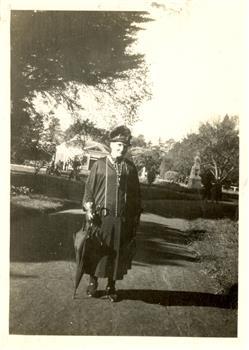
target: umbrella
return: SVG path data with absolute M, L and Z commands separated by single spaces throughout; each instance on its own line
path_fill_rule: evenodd
M 84 258 L 86 246 L 86 241 L 88 234 L 88 230 L 84 228 L 84 226 L 82 226 L 82 228 L 77 232 L 73 234 L 74 245 L 76 260 L 76 265 L 75 284 L 73 298 L 75 297 L 76 293 L 78 287 L 84 272 Z
M 76 267 L 75 282 L 73 298 L 75 298 L 76 292 L 81 280 L 84 273 L 94 274 L 94 272 L 99 261 L 106 253 L 106 247 L 99 236 L 101 224 L 100 216 L 95 212 L 92 221 L 83 222 L 82 228 L 73 235 L 74 245 L 76 260 Z

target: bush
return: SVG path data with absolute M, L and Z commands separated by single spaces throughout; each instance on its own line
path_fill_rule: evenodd
M 169 170 L 169 171 L 166 172 L 164 176 L 164 180 L 166 180 L 166 181 L 174 183 L 178 181 L 179 177 L 179 173 L 178 172 Z
M 26 186 L 16 186 L 12 185 L 11 188 L 11 195 L 15 196 L 16 195 L 28 195 L 33 192 L 33 189 L 30 188 Z
M 147 181 L 150 186 L 155 180 L 156 176 L 156 171 L 154 169 L 150 169 L 147 173 Z

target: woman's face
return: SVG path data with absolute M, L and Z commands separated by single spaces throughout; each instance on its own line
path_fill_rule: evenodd
M 127 151 L 127 145 L 126 145 L 122 142 L 111 142 L 110 145 L 111 151 L 111 155 L 114 159 L 119 158 L 124 156 Z

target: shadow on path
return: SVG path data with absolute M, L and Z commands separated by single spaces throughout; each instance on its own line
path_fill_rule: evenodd
M 154 304 L 164 306 L 195 306 L 210 307 L 230 309 L 236 307 L 231 303 L 231 299 L 229 295 L 221 294 L 217 295 L 217 294 L 195 292 L 177 291 L 170 291 L 156 290 L 144 289 L 124 290 L 120 289 L 122 290 L 118 290 L 118 302 L 128 300 L 141 301 L 150 304 Z M 96 293 L 96 298 L 105 298 L 105 292 L 100 290 Z
M 159 304 L 165 306 L 196 306 L 211 307 L 228 308 L 230 307 L 229 298 L 225 295 L 216 295 L 208 293 L 189 292 L 177 291 L 146 290 L 120 290 L 119 293 L 120 300 L 139 300 L 147 303 L 154 304 Z
M 10 278 L 15 279 L 21 279 L 32 278 L 30 279 L 38 278 L 38 276 L 36 275 L 32 275 L 17 273 L 13 273 L 15 272 L 10 271 Z
M 152 264 L 155 265 L 173 265 L 178 266 L 185 262 L 199 262 L 199 256 L 192 250 L 188 246 L 190 234 L 192 234 L 187 231 L 188 227 L 186 227 L 186 232 L 160 224 L 151 222 L 141 222 L 136 241 L 137 245 L 137 252 L 134 258 L 133 264 L 136 265 L 144 266 Z
M 75 261 L 73 245 L 73 233 L 79 230 L 82 224 L 83 217 L 81 210 L 68 210 L 49 215 L 47 214 L 25 217 L 25 219 L 13 220 L 11 224 L 10 257 L 12 262 L 34 262 L 57 261 Z M 134 264 L 141 265 L 155 264 L 172 265 L 179 265 L 179 261 L 197 261 L 198 257 L 187 247 L 189 233 L 166 226 L 164 218 L 164 224 L 142 221 L 137 234 L 137 253 L 134 260 Z

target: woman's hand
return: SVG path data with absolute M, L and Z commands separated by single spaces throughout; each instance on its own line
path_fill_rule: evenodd
M 91 221 L 93 218 L 93 211 L 92 206 L 93 208 L 93 203 L 91 202 L 86 202 L 88 203 L 84 203 L 83 210 L 85 210 L 86 219 L 87 221 Z

